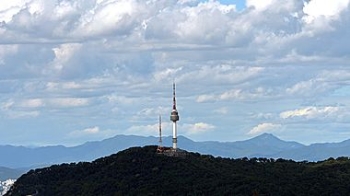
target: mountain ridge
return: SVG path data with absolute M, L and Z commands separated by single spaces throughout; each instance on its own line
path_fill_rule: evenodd
M 344 140 L 343 142 L 306 145 L 291 141 L 285 141 L 280 139 L 272 134 L 264 133 L 248 140 L 231 142 L 206 141 L 196 142 L 183 136 L 178 136 L 178 143 L 179 147 L 191 152 L 197 152 L 217 156 L 233 158 L 248 157 L 256 157 L 277 158 L 292 159 L 298 161 L 316 161 L 328 159 L 329 157 L 350 156 L 348 150 L 350 147 L 350 140 Z M 70 147 L 66 147 L 61 145 L 30 148 L 19 146 L 12 146 L 8 145 L 0 146 L 0 157 L 7 157 L 4 159 L 0 159 L 0 166 L 11 168 L 34 168 L 46 166 L 54 164 L 75 162 L 84 161 L 91 161 L 97 158 L 109 155 L 133 146 L 158 145 L 158 138 L 153 136 L 117 135 L 116 136 L 100 141 L 87 142 L 81 145 Z M 171 136 L 162 138 L 164 146 L 171 146 L 172 142 Z

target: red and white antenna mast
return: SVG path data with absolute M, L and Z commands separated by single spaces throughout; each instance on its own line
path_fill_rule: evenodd
M 164 149 L 162 143 L 162 136 L 161 121 L 161 115 L 159 115 L 159 144 L 157 148 L 157 153 L 163 153 L 164 151 Z
M 162 147 L 162 136 L 161 121 L 161 115 L 159 115 L 159 147 L 163 148 Z

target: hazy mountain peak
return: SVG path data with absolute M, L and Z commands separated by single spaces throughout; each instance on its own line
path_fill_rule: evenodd
M 275 139 L 279 140 L 281 140 L 279 138 L 274 135 L 270 133 L 264 133 L 260 135 L 254 138 L 257 138 L 255 139 L 270 140 L 272 139 L 277 140 Z
M 262 134 L 257 136 L 246 141 L 257 142 L 264 142 L 262 143 L 271 142 L 286 142 L 284 141 L 283 141 L 277 137 L 270 133 L 264 133 Z

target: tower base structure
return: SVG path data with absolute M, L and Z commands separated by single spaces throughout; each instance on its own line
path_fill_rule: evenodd
M 163 147 L 161 151 L 158 151 L 157 149 L 157 154 L 162 155 L 168 156 L 171 157 L 175 157 L 186 158 L 186 157 L 188 154 L 188 152 L 184 150 L 176 148 L 178 149 L 174 150 L 174 148 L 168 147 Z
M 172 120 L 173 122 L 173 127 L 172 125 L 173 132 L 173 136 L 172 140 L 173 146 L 173 150 L 176 151 L 177 147 L 177 125 L 176 121 L 178 120 Z
M 177 138 L 172 138 L 173 144 L 173 150 L 176 151 L 177 149 Z

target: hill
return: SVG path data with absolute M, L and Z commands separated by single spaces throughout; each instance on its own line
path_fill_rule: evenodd
M 157 146 L 148 146 L 144 147 L 134 147 L 94 161 L 56 165 L 49 167 L 30 171 L 20 177 L 6 195 L 10 196 L 35 194 L 36 195 L 82 195 L 86 196 L 93 195 L 219 195 L 350 195 L 350 159 L 342 157 L 315 163 L 303 162 L 295 162 L 291 160 L 259 158 L 247 159 L 249 158 L 235 159 L 215 157 L 208 155 L 201 155 L 197 153 L 188 153 L 186 157 L 171 157 L 155 153 Z

